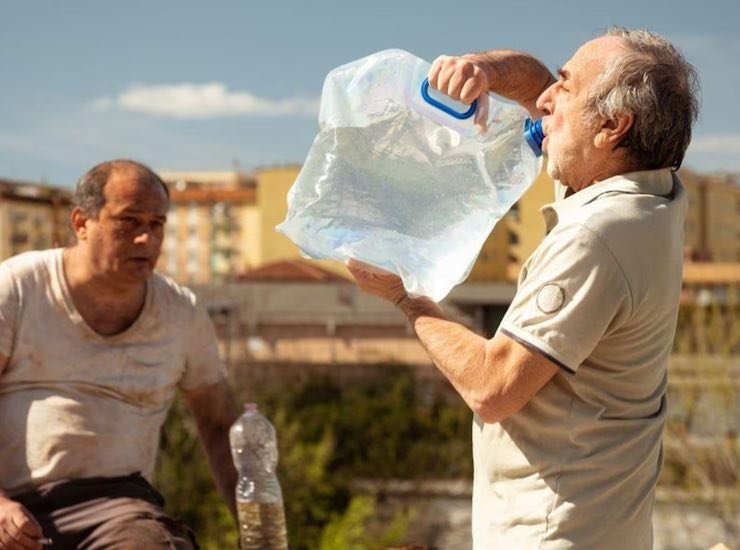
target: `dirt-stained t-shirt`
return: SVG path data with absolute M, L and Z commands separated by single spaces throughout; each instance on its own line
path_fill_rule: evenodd
M 0 432 L 0 487 L 11 495 L 50 481 L 85 477 L 125 475 L 137 471 L 151 479 L 159 441 L 159 433 L 177 389 L 192 390 L 224 380 L 225 370 L 218 354 L 214 328 L 206 312 L 196 305 L 194 294 L 157 273 L 148 279 L 145 305 L 135 323 L 121 334 L 104 337 L 90 328 L 74 306 L 63 271 L 62 249 L 23 253 L 0 264 L 0 355 L 10 358 L 0 377 L 0 416 L 3 426 Z

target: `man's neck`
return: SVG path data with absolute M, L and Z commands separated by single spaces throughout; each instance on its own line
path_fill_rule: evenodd
M 74 305 L 87 324 L 95 331 L 103 335 L 113 335 L 124 331 L 135 322 L 142 310 L 146 299 L 147 285 L 146 281 L 136 284 L 125 284 L 110 276 L 96 273 L 84 250 L 77 246 L 63 250 L 63 271 Z
M 592 171 L 590 176 L 584 179 L 585 184 L 576 185 L 572 186 L 568 186 L 573 192 L 577 192 L 588 187 L 616 176 L 622 175 L 636 170 L 635 166 L 621 158 L 616 158 L 612 157 L 594 165 L 597 167 Z

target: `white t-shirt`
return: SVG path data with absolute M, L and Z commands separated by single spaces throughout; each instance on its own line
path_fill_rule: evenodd
M 62 249 L 24 253 L 0 264 L 0 354 L 9 358 L 8 366 L 0 374 L 0 453 L 0 487 L 12 495 L 50 481 L 97 476 L 116 476 L 139 472 L 151 479 L 159 441 L 159 432 L 178 387 L 191 390 L 215 383 L 225 378 L 225 369 L 219 358 L 213 326 L 206 312 L 196 307 L 194 294 L 157 273 L 149 279 L 145 304 L 140 316 L 124 333 L 105 337 L 90 329 L 74 306 L 63 271 Z
M 627 174 L 602 181 L 543 208 L 548 235 L 522 268 L 516 296 L 498 330 L 562 367 L 555 377 L 520 411 L 498 424 L 486 424 L 477 419 L 473 427 L 474 463 L 473 530 L 474 548 L 558 549 L 579 548 L 644 550 L 652 547 L 652 505 L 662 460 L 661 442 L 665 416 L 666 367 L 675 331 L 682 275 L 683 226 L 687 205 L 685 192 L 679 180 L 668 169 Z

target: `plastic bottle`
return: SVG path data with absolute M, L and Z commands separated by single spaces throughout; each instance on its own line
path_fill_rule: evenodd
M 239 477 L 236 489 L 236 501 L 238 516 L 240 539 L 241 550 L 287 550 L 287 536 L 282 493 L 276 474 L 276 468 L 278 459 L 277 442 L 275 429 L 268 419 L 258 412 L 256 403 L 249 403 L 244 405 L 244 412 L 233 424 L 229 433 L 232 455 Z
M 400 276 L 409 294 L 427 296 L 438 302 L 468 275 L 490 231 L 535 180 L 541 168 L 541 124 L 527 120 L 527 110 L 491 95 L 486 132 L 481 133 L 474 121 L 475 107 L 459 103 L 430 88 L 426 79 L 430 64 L 403 50 L 385 50 L 335 69 L 327 75 L 322 93 L 318 133 L 300 173 L 288 195 L 288 214 L 277 230 L 287 236 L 309 257 L 344 261 L 353 258 Z

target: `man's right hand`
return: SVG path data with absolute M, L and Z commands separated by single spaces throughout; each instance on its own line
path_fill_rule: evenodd
M 526 53 L 509 50 L 494 50 L 489 52 L 459 56 L 440 56 L 433 63 L 428 75 L 430 85 L 453 98 L 467 104 L 478 98 L 481 111 L 481 100 L 485 105 L 489 91 L 519 103 L 528 110 L 533 118 L 540 118 L 543 114 L 536 108 L 536 101 L 540 94 L 555 80 L 546 67 L 537 59 Z M 476 112 L 476 125 L 481 126 L 486 120 Z M 487 119 L 487 108 L 485 114 Z
M 470 104 L 490 89 L 487 75 L 483 68 L 470 57 L 466 56 L 443 56 L 436 58 L 430 69 L 428 76 L 429 82 L 432 87 L 449 96 L 466 104 Z
M 27 549 L 32 550 L 39 550 L 43 547 L 38 541 L 43 535 L 42 529 L 31 513 L 21 504 L 6 497 L 0 496 L 0 549 L 5 550 Z
M 437 58 L 433 63 L 428 74 L 429 84 L 434 88 L 454 99 L 468 105 L 478 99 L 478 103 L 473 122 L 481 133 L 486 131 L 489 108 L 489 100 L 488 93 L 490 89 L 488 77 L 483 67 L 474 61 L 471 57 L 465 56 L 456 57 L 443 55 Z

